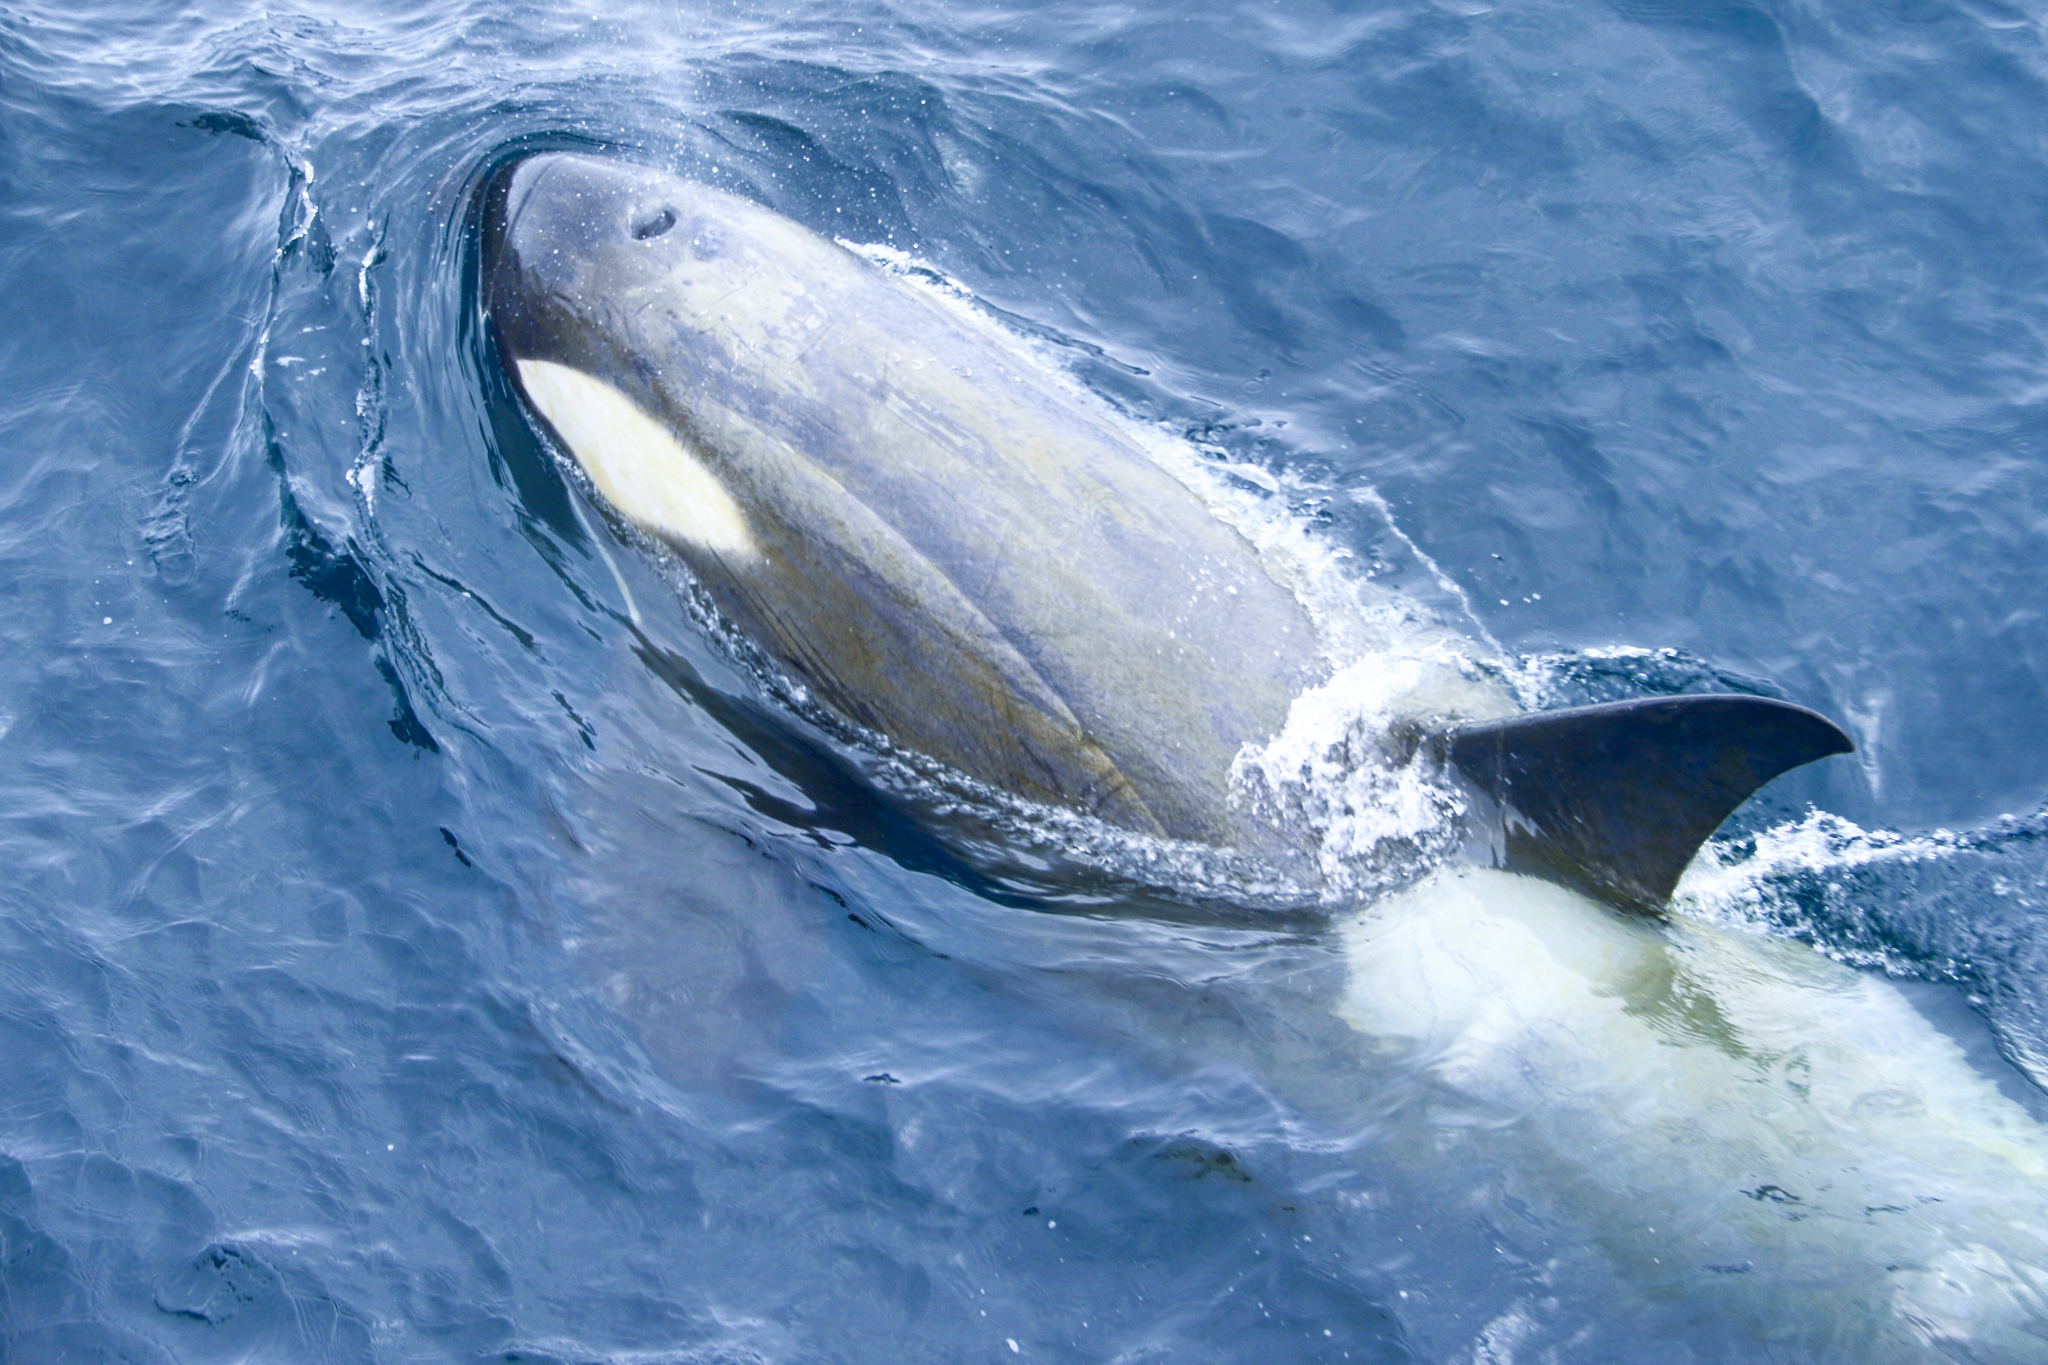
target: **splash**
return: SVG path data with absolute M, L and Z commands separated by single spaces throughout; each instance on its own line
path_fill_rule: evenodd
M 1461 656 L 1445 651 L 1405 658 L 1369 657 L 1340 670 L 1327 682 L 1296 699 L 1281 733 L 1265 744 L 1245 746 L 1230 773 L 1232 802 L 1268 823 L 1294 844 L 1312 850 L 1327 887 L 1336 894 L 1368 894 L 1406 884 L 1444 861 L 1465 842 L 1468 800 L 1446 770 L 1440 749 L 1424 740 L 1424 719 L 1483 711 L 1499 702 Z

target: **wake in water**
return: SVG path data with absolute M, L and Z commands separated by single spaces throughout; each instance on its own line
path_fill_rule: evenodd
M 1454 719 L 1480 719 L 1501 702 L 1498 685 L 1477 675 L 1469 660 L 1446 651 L 1435 657 L 1367 657 L 1340 669 L 1327 682 L 1296 699 L 1281 734 L 1241 752 L 1231 772 L 1232 798 L 1312 853 L 1333 900 L 1367 896 L 1406 884 L 1452 857 L 1467 842 L 1468 797 L 1428 741 L 1423 725 Z

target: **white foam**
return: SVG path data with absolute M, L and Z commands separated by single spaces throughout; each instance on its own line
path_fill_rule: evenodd
M 1496 688 L 1470 675 L 1460 654 L 1428 651 L 1405 657 L 1383 654 L 1353 662 L 1295 700 L 1282 731 L 1265 744 L 1246 745 L 1230 771 L 1232 802 L 1262 818 L 1314 855 L 1331 892 L 1354 894 L 1390 887 L 1430 869 L 1464 842 L 1465 797 L 1441 767 L 1433 749 L 1404 734 L 1401 723 L 1426 718 L 1486 716 L 1508 708 Z

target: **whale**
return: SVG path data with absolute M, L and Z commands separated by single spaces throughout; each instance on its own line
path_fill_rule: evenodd
M 1079 813 L 1131 833 L 1302 862 L 1288 834 L 1233 793 L 1232 764 L 1284 729 L 1295 701 L 1332 677 L 1317 625 L 1284 574 L 1112 415 L 1053 376 L 997 321 L 939 298 L 822 235 L 736 194 L 613 158 L 557 151 L 520 159 L 494 177 L 483 219 L 482 294 L 498 358 L 530 417 L 618 516 L 677 555 L 734 628 L 811 697 L 864 730 L 1002 794 Z M 1525 715 L 1465 688 L 1460 714 L 1416 715 L 1423 755 L 1470 793 L 1487 833 L 1471 841 L 1501 866 L 1577 886 L 1613 905 L 1655 912 L 1702 841 L 1754 790 L 1786 769 L 1853 747 L 1838 727 L 1803 706 L 1752 696 L 1661 698 Z
M 1287 856 L 1289 836 L 1232 794 L 1235 765 L 1286 730 L 1303 701 L 1346 682 L 1289 576 L 1112 414 L 1048 372 L 1008 329 L 743 196 L 609 156 L 550 152 L 513 161 L 487 181 L 479 291 L 496 357 L 525 419 L 623 526 L 679 559 L 733 630 L 807 694 L 854 725 L 997 791 L 1156 839 Z M 1440 690 L 1401 724 L 1408 745 L 1471 799 L 1477 835 L 1466 852 L 1403 886 L 1333 908 L 1323 942 L 1339 967 L 1321 1003 L 1349 1042 L 1273 1085 L 1315 1093 L 1331 1066 L 1419 1077 L 1431 1103 L 1411 1110 L 1413 1151 L 1464 1150 L 1492 1176 L 1500 1203 L 1593 1260 L 1675 1320 L 1676 1359 L 2028 1362 L 2048 1353 L 2048 1140 L 2033 1113 L 1896 983 L 1798 944 L 1715 926 L 1687 908 L 1682 879 L 1704 841 L 1754 792 L 1788 769 L 1852 750 L 1847 735 L 1817 712 L 1773 698 L 1703 694 L 1531 712 L 1472 688 Z M 1474 1339 L 1469 1359 L 1509 1359 L 1495 1338 L 1514 1324 Z

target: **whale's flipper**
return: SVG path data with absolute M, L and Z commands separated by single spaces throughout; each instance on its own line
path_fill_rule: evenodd
M 1506 869 L 1548 878 L 1625 909 L 1653 912 L 1662 908 L 1699 845 L 1754 791 L 1790 768 L 1855 747 L 1840 727 L 1814 711 L 1782 701 L 1739 695 L 1688 695 L 1535 713 L 1461 728 L 1450 735 L 1449 757 L 1462 775 L 1503 807 Z

